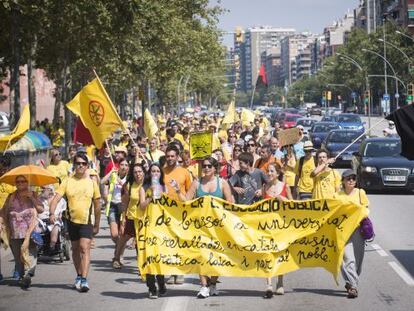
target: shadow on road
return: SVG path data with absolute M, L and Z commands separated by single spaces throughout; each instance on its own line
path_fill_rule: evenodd
M 414 250 L 392 250 L 390 251 L 393 255 L 401 264 L 407 271 L 407 272 L 411 274 L 412 277 L 414 277 Z
M 339 290 L 324 289 L 320 289 L 302 288 L 292 288 L 293 293 L 294 292 L 303 293 L 310 293 L 327 296 L 344 297 L 348 296 L 347 295 L 346 291 L 344 289 L 343 291 Z
M 101 295 L 105 296 L 118 298 L 125 299 L 129 299 L 134 300 L 139 299 L 143 299 L 148 297 L 148 292 L 138 293 L 132 291 L 128 292 L 119 292 L 111 291 L 107 291 L 105 292 L 101 292 Z

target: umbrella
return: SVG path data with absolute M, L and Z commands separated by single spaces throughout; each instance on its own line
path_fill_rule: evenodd
M 52 173 L 45 169 L 41 167 L 33 165 L 25 165 L 14 168 L 5 174 L 0 178 L 0 183 L 4 183 L 12 185 L 15 185 L 15 180 L 17 176 L 24 176 L 28 181 L 29 185 L 41 186 L 44 185 L 53 184 L 58 182 L 58 180 Z

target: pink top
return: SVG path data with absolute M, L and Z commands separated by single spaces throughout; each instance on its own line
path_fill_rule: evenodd
M 9 208 L 9 217 L 10 239 L 24 239 L 27 232 L 32 222 L 34 216 L 32 203 L 27 199 L 20 198 L 16 192 L 10 197 Z

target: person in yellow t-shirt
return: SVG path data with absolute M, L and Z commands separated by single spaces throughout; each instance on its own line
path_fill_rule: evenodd
M 313 171 L 310 176 L 314 178 L 314 187 L 312 195 L 312 199 L 324 199 L 331 198 L 338 192 L 340 188 L 341 180 L 340 174 L 336 170 L 329 167 L 329 165 L 334 163 L 335 159 L 331 158 L 328 159 L 327 151 L 323 150 L 319 150 L 316 155 L 318 165 Z
M 357 287 L 359 282 L 359 277 L 361 273 L 365 250 L 365 241 L 360 232 L 360 228 L 357 227 L 345 245 L 343 261 L 341 268 L 341 272 L 346 284 L 345 285 L 348 294 L 348 298 L 356 298 L 358 295 Z M 364 190 L 356 188 L 356 183 L 357 175 L 355 171 L 349 169 L 343 172 L 342 177 L 342 190 L 334 196 L 335 198 L 340 200 L 349 201 L 361 206 L 361 208 L 368 208 L 369 204 L 368 198 Z
M 51 155 L 50 163 L 47 167 L 47 170 L 51 172 L 55 177 L 59 178 L 60 183 L 65 179 L 67 178 L 70 170 L 70 165 L 67 161 L 63 160 L 62 161 L 62 156 L 60 152 L 57 148 L 55 148 L 51 150 L 50 157 Z M 57 188 L 59 184 L 55 184 L 55 188 Z
M 58 202 L 65 194 L 68 202 L 67 212 L 68 210 L 68 231 L 72 246 L 72 256 L 77 275 L 74 286 L 77 289 L 81 292 L 87 292 L 89 289 L 87 278 L 90 262 L 91 238 L 99 232 L 100 217 L 101 213 L 100 204 L 100 196 L 99 187 L 96 181 L 92 180 L 87 172 L 88 168 L 88 159 L 86 154 L 80 153 L 75 154 L 75 171 L 74 175 L 65 179 L 59 187 L 50 205 L 50 223 L 55 224 L 55 217 L 54 213 Z M 92 223 L 92 205 L 93 205 L 95 220 L 94 226 Z
M 138 220 L 144 216 L 145 209 L 141 208 L 141 205 L 146 197 L 142 192 L 142 186 L 144 179 L 144 175 L 145 169 L 141 163 L 135 163 L 130 169 L 128 177 L 122 188 L 122 204 L 124 208 L 121 222 L 120 235 L 116 245 L 114 257 L 112 263 L 114 269 L 122 269 L 121 257 L 125 249 L 127 242 L 133 237 L 135 237 L 135 228 L 138 224 Z
M 297 199 L 302 200 L 311 199 L 314 186 L 314 180 L 311 175 L 315 168 L 315 159 L 312 153 L 314 150 L 313 145 L 311 141 L 306 141 L 304 144 L 304 148 L 305 156 L 301 157 L 296 163 L 295 172 L 296 176 L 295 185 L 297 195 Z
M 285 182 L 289 188 L 292 195 L 296 194 L 295 193 L 294 189 L 296 176 L 295 173 L 296 162 L 296 157 L 294 151 L 293 146 L 287 146 L 287 151 L 284 160 L 284 167 L 283 165 Z M 269 148 L 270 150 L 270 145 Z

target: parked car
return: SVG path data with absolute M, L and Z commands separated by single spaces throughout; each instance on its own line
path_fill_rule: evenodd
M 322 108 L 319 106 L 313 106 L 310 110 L 310 114 L 313 115 L 317 115 L 322 116 Z
M 342 114 L 342 109 L 338 108 L 334 108 L 330 111 L 330 115 L 334 116 L 337 115 Z
M 330 157 L 335 157 L 339 154 L 334 164 L 336 167 L 343 166 L 350 167 L 353 155 L 353 153 L 359 150 L 360 145 L 365 138 L 365 135 L 361 136 L 361 132 L 357 130 L 336 129 L 338 130 L 331 130 L 324 141 L 322 143 L 321 148 L 327 150 Z M 341 151 L 348 147 L 352 143 L 353 143 L 346 151 L 340 154 Z M 357 142 L 355 140 L 358 138 Z
M 414 162 L 400 155 L 401 149 L 401 142 L 399 138 L 367 138 L 361 145 L 359 151 L 354 153 L 352 164 L 353 169 L 357 172 L 358 178 L 358 186 L 367 190 L 380 190 L 393 189 L 414 190 Z
M 300 118 L 302 118 L 302 116 L 298 114 L 286 114 L 284 119 L 283 119 L 281 123 L 281 127 L 284 129 L 288 129 L 293 127 L 296 125 L 296 121 Z
M 331 122 L 315 122 L 309 131 L 309 137 L 312 142 L 314 146 L 314 148 L 318 149 L 320 148 L 322 143 L 325 139 L 331 130 L 340 129 L 339 125 L 337 123 Z
M 308 118 L 300 118 L 296 120 L 296 124 L 295 126 L 301 125 L 304 129 L 304 134 L 307 135 L 312 127 L 317 121 L 316 119 Z
M 321 120 L 323 122 L 336 122 L 336 115 L 324 115 Z
M 337 122 L 340 126 L 343 129 L 356 130 L 362 132 L 366 129 L 364 129 L 364 124 L 361 120 L 360 116 L 355 114 L 349 113 L 344 113 L 337 115 L 335 118 L 335 122 Z

